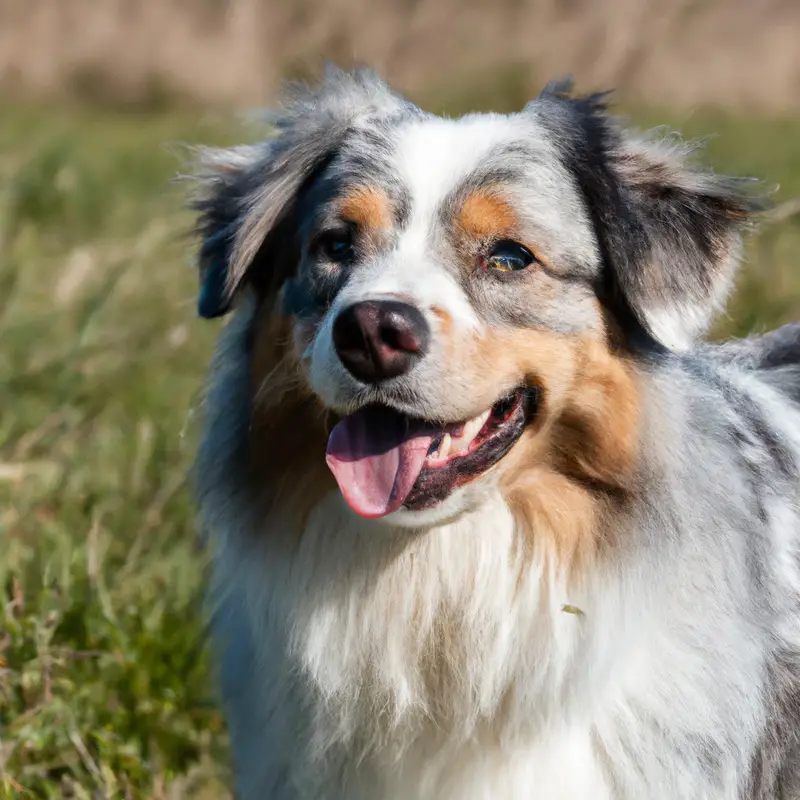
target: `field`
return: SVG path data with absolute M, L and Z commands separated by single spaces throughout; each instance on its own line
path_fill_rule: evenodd
M 19 108 L 4 113 L 0 142 L 0 588 L 0 797 L 149 798 L 222 798 L 228 769 L 224 725 L 214 701 L 211 660 L 204 644 L 200 596 L 204 560 L 195 543 L 186 475 L 197 434 L 203 375 L 218 325 L 195 318 L 196 277 L 191 267 L 190 218 L 181 207 L 185 186 L 170 181 L 183 168 L 179 143 L 232 141 L 237 133 L 218 115 L 179 111 L 101 113 L 87 110 Z M 742 120 L 711 112 L 677 116 L 650 111 L 633 114 L 642 124 L 670 123 L 692 137 L 714 133 L 705 157 L 719 169 L 781 184 L 775 199 L 784 212 L 764 221 L 761 234 L 752 240 L 737 294 L 716 334 L 737 335 L 800 317 L 800 220 L 785 203 L 800 196 L 800 120 Z

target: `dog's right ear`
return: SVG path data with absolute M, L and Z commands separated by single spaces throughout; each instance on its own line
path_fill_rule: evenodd
M 198 188 L 191 205 L 198 214 L 197 230 L 201 240 L 199 256 L 200 288 L 197 313 L 206 319 L 221 316 L 231 308 L 238 291 L 245 282 L 253 262 L 271 233 L 286 215 L 310 181 L 330 162 L 350 130 L 367 119 L 394 115 L 410 107 L 369 70 L 343 71 L 329 66 L 317 87 L 298 85 L 288 87 L 281 110 L 265 115 L 276 134 L 272 139 L 259 145 L 219 149 L 200 149 L 195 177 Z M 259 269 L 269 270 L 275 265 L 263 264 L 259 258 Z
M 246 205 L 250 184 L 258 170 L 259 163 L 267 157 L 269 144 L 262 148 L 256 146 L 221 149 L 203 148 L 199 150 L 197 177 L 198 189 L 190 205 L 198 212 L 197 232 L 201 240 L 198 256 L 199 283 L 198 316 L 209 319 L 224 315 L 230 308 L 235 287 L 229 286 L 229 269 L 236 237 Z

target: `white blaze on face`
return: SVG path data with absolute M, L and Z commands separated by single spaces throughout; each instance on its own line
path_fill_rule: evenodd
M 399 238 L 396 250 L 366 275 L 348 298 L 351 302 L 358 299 L 400 295 L 415 303 L 425 312 L 435 305 L 448 313 L 456 327 L 467 331 L 479 328 L 479 320 L 457 278 L 442 264 L 437 263 L 432 248 L 440 224 L 439 211 L 448 195 L 477 167 L 498 143 L 508 138 L 507 121 L 500 116 L 457 120 L 428 119 L 411 123 L 400 130 L 395 159 L 396 168 L 410 199 L 410 215 Z
M 436 252 L 437 237 L 442 235 L 440 211 L 445 200 L 466 178 L 484 163 L 493 149 L 517 135 L 506 118 L 497 115 L 455 120 L 433 118 L 411 122 L 399 129 L 393 167 L 409 198 L 409 214 L 392 249 L 377 256 L 370 264 L 359 264 L 328 312 L 309 351 L 311 381 L 315 391 L 331 407 L 342 409 L 353 395 L 354 382 L 341 365 L 332 343 L 332 323 L 343 308 L 357 302 L 385 298 L 400 298 L 417 306 L 435 333 L 442 324 L 440 316 L 431 310 L 435 307 L 451 317 L 453 334 L 476 334 L 483 324 L 449 263 L 442 263 Z

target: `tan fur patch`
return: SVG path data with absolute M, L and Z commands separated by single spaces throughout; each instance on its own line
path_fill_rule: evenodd
M 496 238 L 512 236 L 519 226 L 518 218 L 512 206 L 504 199 L 497 194 L 486 192 L 476 192 L 467 197 L 456 217 L 456 225 L 469 236 L 482 239 L 491 237 Z
M 452 328 L 452 318 L 447 310 L 438 305 L 433 305 L 431 308 L 432 313 L 439 319 L 444 332 L 449 335 Z
M 453 319 L 447 310 L 438 305 L 432 305 L 430 309 L 439 321 L 439 335 L 444 345 L 447 358 L 451 358 L 454 350 L 453 323 Z
M 251 477 L 260 498 L 264 503 L 264 514 L 280 511 L 279 518 L 287 520 L 292 531 L 302 531 L 309 511 L 328 492 L 337 488 L 325 460 L 326 445 L 330 421 L 327 413 L 309 389 L 304 379 L 296 348 L 297 337 L 293 322 L 265 304 L 254 323 L 252 373 L 253 401 L 252 421 L 249 436 L 249 462 Z
M 541 546 L 543 552 L 553 558 L 558 570 L 573 580 L 583 574 L 596 557 L 601 543 L 604 500 L 595 497 L 577 483 L 547 466 L 529 468 L 506 488 L 506 497 L 510 508 L 523 528 L 529 547 Z
M 367 229 L 389 229 L 392 223 L 391 202 L 385 191 L 376 187 L 366 186 L 357 186 L 349 191 L 340 201 L 339 211 L 343 218 L 360 226 Z
M 595 560 L 605 549 L 612 533 L 607 521 L 635 486 L 638 456 L 640 401 L 634 370 L 624 358 L 612 352 L 603 341 L 545 331 L 526 330 L 504 335 L 490 334 L 474 344 L 472 373 L 479 377 L 475 382 L 488 387 L 518 382 L 539 389 L 540 402 L 536 417 L 522 438 L 500 464 L 502 470 L 501 489 L 533 541 L 544 545 L 568 573 Z

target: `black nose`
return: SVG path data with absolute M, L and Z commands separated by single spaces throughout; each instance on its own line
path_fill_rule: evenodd
M 362 382 L 371 383 L 399 376 L 409 371 L 415 362 L 426 353 L 431 333 L 422 314 L 416 307 L 400 301 L 386 300 L 358 302 L 344 309 L 334 321 L 332 336 L 335 349 L 342 363 L 351 374 Z

